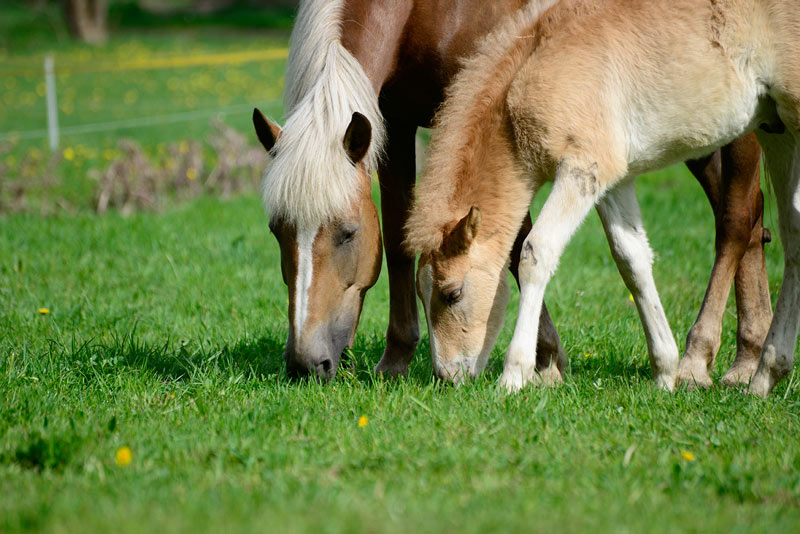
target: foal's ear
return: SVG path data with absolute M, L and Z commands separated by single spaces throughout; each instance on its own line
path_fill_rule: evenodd
M 253 121 L 257 136 L 261 143 L 268 152 L 271 151 L 281 134 L 282 130 L 277 124 L 265 118 L 261 111 L 257 108 L 254 108 L 253 113 Z
M 468 214 L 458 222 L 448 237 L 447 244 L 451 251 L 457 253 L 466 253 L 476 238 L 481 222 L 482 218 L 480 209 L 476 206 L 472 206 Z
M 371 126 L 369 121 L 365 116 L 358 112 L 354 112 L 350 123 L 345 133 L 343 141 L 343 145 L 350 159 L 354 164 L 358 164 L 366 155 L 371 141 Z

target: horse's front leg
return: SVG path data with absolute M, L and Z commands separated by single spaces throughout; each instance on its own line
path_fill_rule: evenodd
M 415 150 L 415 138 L 416 126 L 387 122 L 388 137 L 385 149 L 385 155 L 379 169 L 383 236 L 389 279 L 389 322 L 386 334 L 386 347 L 383 355 L 374 372 L 392 375 L 406 375 L 419 339 L 418 313 L 414 285 L 414 256 L 407 253 L 403 246 L 404 230 L 411 203 L 416 171 Z
M 552 190 L 529 234 L 523 243 L 519 263 L 520 299 L 519 312 L 512 340 L 507 351 L 501 385 L 510 391 L 518 390 L 527 384 L 538 379 L 536 365 L 537 359 L 536 342 L 545 289 L 570 238 L 602 193 L 593 167 L 585 168 L 562 163 L 559 167 Z
M 566 354 L 561 344 L 557 330 L 550 316 L 545 303 L 543 303 L 539 321 L 539 327 L 536 351 L 536 366 L 537 376 L 541 378 L 542 384 L 547 385 L 553 385 L 563 381 L 563 374 L 566 364 Z M 514 244 L 510 257 L 509 268 L 517 283 L 518 287 L 521 287 L 518 268 L 523 243 L 532 229 L 532 222 L 529 213 L 526 213 L 524 220 Z
M 598 203 L 597 207 L 614 259 L 626 285 L 633 296 L 645 332 L 653 378 L 660 387 L 671 391 L 674 387 L 678 361 L 678 348 L 670 328 L 654 282 L 652 271 L 653 255 L 646 236 L 636 195 L 634 181 L 631 179 L 610 190 Z

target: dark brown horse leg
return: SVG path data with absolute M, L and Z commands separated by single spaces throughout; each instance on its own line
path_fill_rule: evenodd
M 563 381 L 563 374 L 566 363 L 566 353 L 561 345 L 559 336 L 544 302 L 539 320 L 539 326 L 536 353 L 536 368 L 543 384 L 550 385 Z M 518 268 L 522 244 L 532 228 L 532 222 L 529 214 L 526 215 L 511 252 L 509 268 L 519 287 Z
M 387 122 L 388 137 L 385 148 L 385 155 L 379 169 L 383 238 L 388 270 L 390 303 L 389 310 L 389 322 L 386 334 L 386 346 L 383 356 L 375 368 L 375 372 L 391 375 L 406 375 L 419 339 L 418 315 L 415 289 L 414 256 L 407 253 L 403 247 L 404 229 L 411 203 L 413 186 L 416 174 L 415 147 L 415 126 Z
M 686 163 L 704 189 L 714 210 L 716 225 L 716 257 L 710 280 L 698 318 L 688 334 L 685 354 L 679 364 L 677 380 L 691 386 L 709 387 L 712 383 L 709 372 L 712 368 L 720 343 L 722 320 L 731 286 L 743 257 L 750 247 L 751 237 L 760 215 L 758 196 L 760 192 L 759 173 L 760 149 L 753 134 L 736 140 L 709 157 Z M 750 310 L 758 310 L 763 313 L 761 302 L 753 302 L 751 287 L 758 287 L 759 280 L 746 277 L 743 272 L 742 283 L 747 288 L 741 295 L 748 300 L 746 307 Z M 739 326 L 749 332 L 757 326 L 749 324 Z
M 738 327 L 737 336 L 737 351 L 735 360 L 722 379 L 722 383 L 728 386 L 747 385 L 755 374 L 762 347 L 772 320 L 772 310 L 765 263 L 764 246 L 771 239 L 769 231 L 763 227 L 763 194 L 759 188 L 757 212 L 759 216 L 752 232 L 749 246 L 740 263 L 735 278 L 735 294 L 737 306 Z

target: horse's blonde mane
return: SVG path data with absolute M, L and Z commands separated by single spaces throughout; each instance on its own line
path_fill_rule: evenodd
M 315 227 L 330 220 L 347 209 L 360 186 L 357 169 L 349 159 L 343 147 L 343 139 L 353 113 L 357 111 L 366 116 L 372 125 L 372 141 L 365 162 L 370 172 L 375 169 L 381 153 L 385 132 L 376 94 L 369 79 L 359 63 L 341 43 L 341 23 L 344 0 L 308 0 L 301 3 L 291 38 L 284 94 L 287 119 L 274 150 L 275 158 L 265 173 L 263 187 L 264 204 L 270 215 L 284 217 L 299 227 Z
M 480 175 L 474 172 L 475 167 L 487 164 L 485 145 L 496 128 L 504 128 L 506 124 L 498 124 L 506 115 L 506 95 L 515 75 L 536 45 L 538 40 L 534 32 L 535 25 L 541 13 L 554 4 L 556 0 L 533 0 L 502 23 L 479 44 L 476 54 L 465 61 L 463 67 L 448 89 L 446 101 L 436 117 L 436 127 L 425 173 L 415 189 L 415 202 L 406 227 L 406 248 L 415 253 L 428 253 L 441 248 L 445 235 L 457 221 L 468 213 L 471 205 L 478 205 L 482 210 L 485 227 L 488 217 L 494 217 L 494 225 L 519 226 L 521 220 L 502 220 L 503 214 L 509 212 L 508 206 L 499 206 L 513 195 L 507 181 L 509 171 L 520 171 L 516 161 L 502 168 L 485 167 Z M 514 198 L 515 202 L 528 204 L 529 199 Z

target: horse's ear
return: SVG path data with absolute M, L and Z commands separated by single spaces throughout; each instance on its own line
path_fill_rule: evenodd
M 267 151 L 267 152 L 271 151 L 281 134 L 282 130 L 277 124 L 265 118 L 261 111 L 257 108 L 254 108 L 253 113 L 253 121 L 258 139 Z
M 449 235 L 447 241 L 447 247 L 454 253 L 466 253 L 474 241 L 480 228 L 482 218 L 480 209 L 476 206 L 472 206 L 467 215 L 458 222 Z
M 358 112 L 354 112 L 350 123 L 345 133 L 343 141 L 343 145 L 350 159 L 354 164 L 358 164 L 366 155 L 371 141 L 372 129 L 369 121 L 365 116 Z

